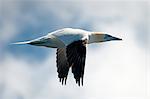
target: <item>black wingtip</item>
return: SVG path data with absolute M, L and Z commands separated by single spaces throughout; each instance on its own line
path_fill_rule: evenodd
M 59 78 L 59 82 L 61 82 L 61 78 Z
M 82 87 L 83 85 L 83 76 L 81 79 Z
M 80 79 L 78 82 L 79 88 L 80 86 Z
M 62 86 L 64 82 L 64 78 L 62 78 Z
M 67 77 L 65 77 L 65 84 L 66 86 Z
M 59 78 L 59 83 L 60 81 L 62 85 L 66 85 L 67 79 L 67 77 L 63 77 L 65 78 Z
M 78 84 L 79 88 L 82 84 L 83 87 L 83 78 L 79 78 L 81 79 L 76 79 L 76 84 Z

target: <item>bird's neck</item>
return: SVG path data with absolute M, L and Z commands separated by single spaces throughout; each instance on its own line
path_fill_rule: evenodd
M 104 40 L 104 34 L 98 33 L 94 33 L 96 32 L 92 33 L 89 35 L 89 43 L 88 41 L 89 45 L 91 43 L 97 43 L 105 41 Z

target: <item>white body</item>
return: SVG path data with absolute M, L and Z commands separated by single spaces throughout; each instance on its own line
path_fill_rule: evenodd
M 73 42 L 81 40 L 83 40 L 81 41 L 86 40 L 87 42 L 87 44 L 94 43 L 103 42 L 113 40 L 121 40 L 121 39 L 114 37 L 104 33 L 105 32 L 92 32 L 80 29 L 66 28 L 58 30 L 57 30 L 53 32 L 49 33 L 45 36 L 29 41 L 14 43 L 15 44 L 29 44 L 39 46 L 44 46 L 52 48 L 62 48 L 67 46 Z
M 70 44 L 75 41 L 82 40 L 86 40 L 87 39 L 88 41 L 90 32 L 88 31 L 83 30 L 79 29 L 66 28 L 64 29 L 60 29 L 62 30 L 55 31 L 47 35 L 51 36 L 52 35 L 64 43 L 65 45 L 66 46 Z
M 88 31 L 83 30 L 79 29 L 65 28 L 63 29 L 57 30 L 53 32 L 48 33 L 46 36 L 40 37 L 36 39 L 28 41 L 22 42 L 12 43 L 15 44 L 29 44 L 39 46 L 44 46 L 52 48 L 60 48 L 68 46 L 70 44 L 75 41 L 82 40 L 86 40 L 84 39 L 88 40 L 89 38 L 89 36 L 90 32 Z

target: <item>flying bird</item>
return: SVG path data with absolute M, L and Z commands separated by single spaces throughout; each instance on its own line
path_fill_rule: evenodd
M 13 43 L 16 44 L 28 44 L 38 46 L 44 46 L 50 48 L 56 48 L 57 50 L 56 54 L 57 54 L 56 58 L 57 66 L 58 77 L 63 86 L 64 82 L 66 85 L 67 77 L 70 67 L 72 70 L 72 72 L 76 81 L 76 83 L 80 86 L 81 83 L 83 87 L 84 70 L 85 66 L 86 54 L 86 48 L 87 44 L 97 43 L 109 41 L 116 40 L 122 40 L 122 39 L 115 37 L 112 36 L 103 32 L 92 32 L 80 29 L 67 28 L 63 28 L 47 34 L 48 35 L 32 40 L 23 42 Z

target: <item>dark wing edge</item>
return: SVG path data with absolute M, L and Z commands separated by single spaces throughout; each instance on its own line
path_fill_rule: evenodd
M 70 67 L 69 68 L 69 63 L 67 62 L 66 53 L 66 48 L 57 48 L 56 56 L 57 55 L 56 57 L 57 69 L 59 79 L 63 86 L 64 81 L 66 86 L 66 84 L 68 72 Z
M 74 77 L 76 81 L 76 82 L 80 87 L 80 82 L 82 83 L 82 87 L 83 85 L 84 69 L 85 67 L 86 51 L 86 41 L 79 40 L 81 41 L 76 41 L 68 45 L 66 49 L 67 59 L 70 67 L 71 65 L 72 69 L 72 73 L 74 74 Z

